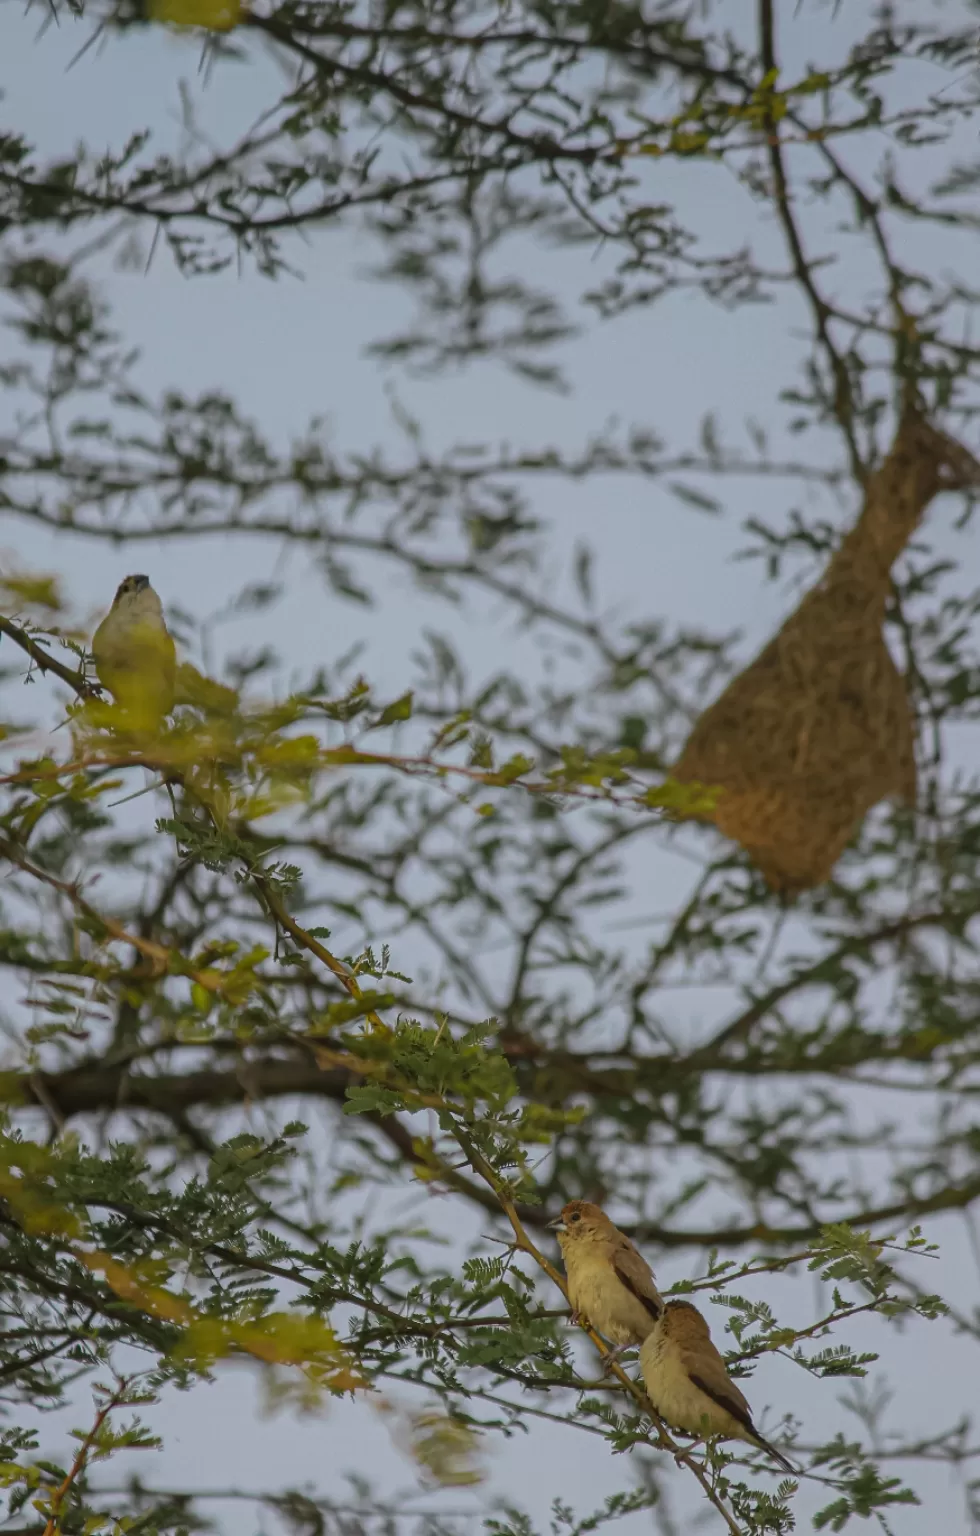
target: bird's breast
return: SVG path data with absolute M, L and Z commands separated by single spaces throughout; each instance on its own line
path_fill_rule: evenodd
M 571 1256 L 566 1253 L 565 1260 L 569 1295 L 573 1308 L 615 1345 L 639 1342 L 654 1322 L 640 1302 L 622 1285 L 609 1259 L 593 1253 Z
M 727 1430 L 730 1416 L 719 1409 L 709 1397 L 692 1382 L 684 1365 L 675 1353 L 661 1343 L 659 1347 L 648 1349 L 646 1344 L 641 1352 L 641 1367 L 648 1395 L 658 1414 L 675 1428 L 694 1433 L 703 1432 L 706 1418 L 709 1433 Z

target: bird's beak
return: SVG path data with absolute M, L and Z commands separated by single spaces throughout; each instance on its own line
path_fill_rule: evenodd
M 546 1224 L 548 1229 L 558 1232 L 565 1232 L 567 1229 L 562 1217 L 559 1217 L 554 1220 Z

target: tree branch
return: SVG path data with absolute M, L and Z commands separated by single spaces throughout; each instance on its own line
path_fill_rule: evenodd
M 0 634 L 6 635 L 28 655 L 42 673 L 53 673 L 68 685 L 79 698 L 96 697 L 100 692 L 99 688 L 85 678 L 83 670 L 75 670 L 55 658 L 23 628 L 6 617 L 0 616 Z

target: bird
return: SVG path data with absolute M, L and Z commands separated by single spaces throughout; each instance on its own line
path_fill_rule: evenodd
M 642 1344 L 639 1357 L 642 1376 L 650 1402 L 658 1415 L 674 1428 L 694 1434 L 739 1439 L 762 1449 L 791 1474 L 796 1470 L 784 1455 L 768 1442 L 755 1427 L 748 1402 L 728 1374 L 724 1360 L 711 1339 L 709 1326 L 699 1310 L 688 1301 L 668 1300 L 659 1319 Z
M 632 1345 L 641 1344 L 660 1319 L 664 1306 L 650 1267 L 627 1236 L 619 1230 L 598 1205 L 577 1199 L 564 1206 L 558 1219 L 548 1225 L 557 1232 L 567 1278 L 569 1299 L 573 1309 L 573 1322 L 583 1318 L 614 1344 L 613 1358 Z
M 166 625 L 160 600 L 145 573 L 125 576 L 116 591 L 111 608 L 96 630 L 92 642 L 92 652 L 99 681 L 110 693 L 118 706 L 139 725 L 156 726 L 173 707 L 175 694 L 176 656 L 175 643 Z

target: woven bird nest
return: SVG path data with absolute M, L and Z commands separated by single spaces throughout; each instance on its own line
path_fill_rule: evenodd
M 883 624 L 892 568 L 937 492 L 980 482 L 980 466 L 966 450 L 911 411 L 904 416 L 887 457 L 866 482 L 863 510 L 821 578 L 755 659 L 699 718 L 672 773 L 678 780 L 722 787 L 711 819 L 722 833 L 741 844 L 773 888 L 787 894 L 823 883 L 870 808 L 888 797 L 914 803 L 916 790 L 914 725 L 905 683 L 885 645 Z

